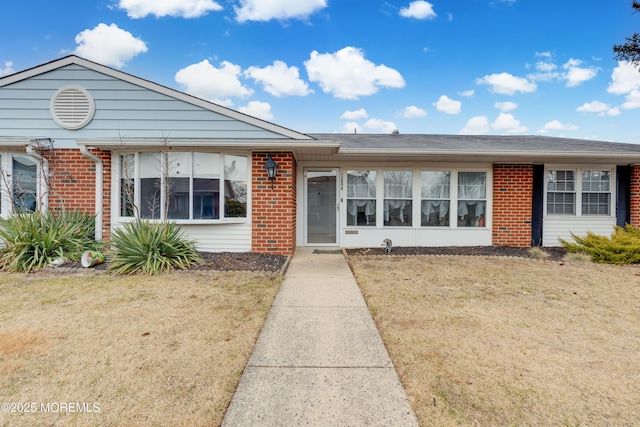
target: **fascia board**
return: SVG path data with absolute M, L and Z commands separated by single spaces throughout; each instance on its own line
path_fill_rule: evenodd
M 195 140 L 182 139 L 177 140 L 168 139 L 167 143 L 167 147 L 196 148 L 202 148 L 209 147 L 258 149 L 262 150 L 307 149 L 313 150 L 315 148 L 336 148 L 336 152 L 341 143 L 312 140 L 313 141 L 299 141 L 286 139 L 264 140 L 252 140 L 248 139 L 236 140 L 199 139 Z M 77 144 L 99 148 L 116 149 L 149 148 L 157 148 L 162 146 L 162 142 L 157 139 L 150 139 L 138 140 L 134 139 L 116 140 L 103 140 L 89 139 L 87 140 L 76 140 Z

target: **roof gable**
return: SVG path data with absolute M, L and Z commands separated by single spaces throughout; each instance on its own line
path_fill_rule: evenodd
M 165 99 L 169 98 L 191 106 L 190 110 L 202 110 L 210 112 L 217 116 L 226 118 L 228 122 L 236 122 L 243 129 L 261 130 L 260 138 L 270 135 L 265 139 L 272 139 L 314 140 L 307 135 L 292 130 L 239 112 L 138 77 L 76 56 L 72 55 L 0 78 L 0 89 L 12 87 L 18 87 L 28 81 L 34 79 L 43 78 L 42 76 L 64 70 L 88 70 L 101 74 L 110 78 L 154 93 Z M 226 135 L 226 139 L 234 139 Z

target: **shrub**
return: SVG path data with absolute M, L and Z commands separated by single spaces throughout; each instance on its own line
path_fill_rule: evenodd
M 588 232 L 586 236 L 582 237 L 577 236 L 572 233 L 575 243 L 568 242 L 564 240 L 560 240 L 567 252 L 578 253 L 585 253 L 589 254 L 594 262 L 613 264 L 631 264 L 640 262 L 640 230 L 628 224 L 624 227 L 615 226 L 614 231 L 610 237 L 602 236 Z
M 16 272 L 27 272 L 45 267 L 58 258 L 67 258 L 72 261 L 78 261 L 85 250 L 97 250 L 100 245 L 94 240 L 95 224 L 95 216 L 80 212 L 72 211 L 55 214 L 51 211 L 37 212 L 20 212 L 12 214 L 9 218 L 0 222 L 0 237 L 4 242 L 4 247 L 0 252 L 0 269 Z
M 158 223 L 141 220 L 125 224 L 111 233 L 111 241 L 114 253 L 110 263 L 109 269 L 116 274 L 131 274 L 139 272 L 150 275 L 156 274 L 176 268 L 185 269 L 191 265 L 200 261 L 200 257 L 194 246 L 194 242 L 186 239 L 182 230 L 174 223 Z

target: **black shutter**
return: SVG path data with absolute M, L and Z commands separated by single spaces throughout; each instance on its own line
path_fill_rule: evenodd
M 616 225 L 623 227 L 630 222 L 630 194 L 631 172 L 631 166 L 625 165 L 627 166 L 617 166 L 616 175 L 617 178 L 616 183 Z
M 531 231 L 532 229 L 531 244 L 533 246 L 542 246 L 543 244 L 542 240 L 543 234 L 543 214 L 544 192 L 544 165 L 533 165 L 533 185 L 532 208 L 532 224 Z

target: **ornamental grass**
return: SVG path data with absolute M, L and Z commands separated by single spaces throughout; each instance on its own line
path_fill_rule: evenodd
M 186 238 L 183 231 L 173 222 L 153 222 L 141 220 L 125 224 L 111 233 L 111 242 L 114 254 L 110 260 L 109 270 L 116 274 L 130 274 L 139 273 L 151 275 L 174 269 L 186 269 L 190 266 L 200 261 L 200 256 L 195 248 L 195 242 Z
M 37 212 L 19 212 L 12 214 L 7 220 L 0 220 L 0 238 L 5 245 L 0 252 L 0 268 L 13 272 L 28 272 L 43 268 L 57 260 L 79 261 L 85 250 L 97 250 L 101 246 L 94 240 L 95 224 L 95 216 L 75 211 L 65 211 L 57 213 L 51 211 Z

